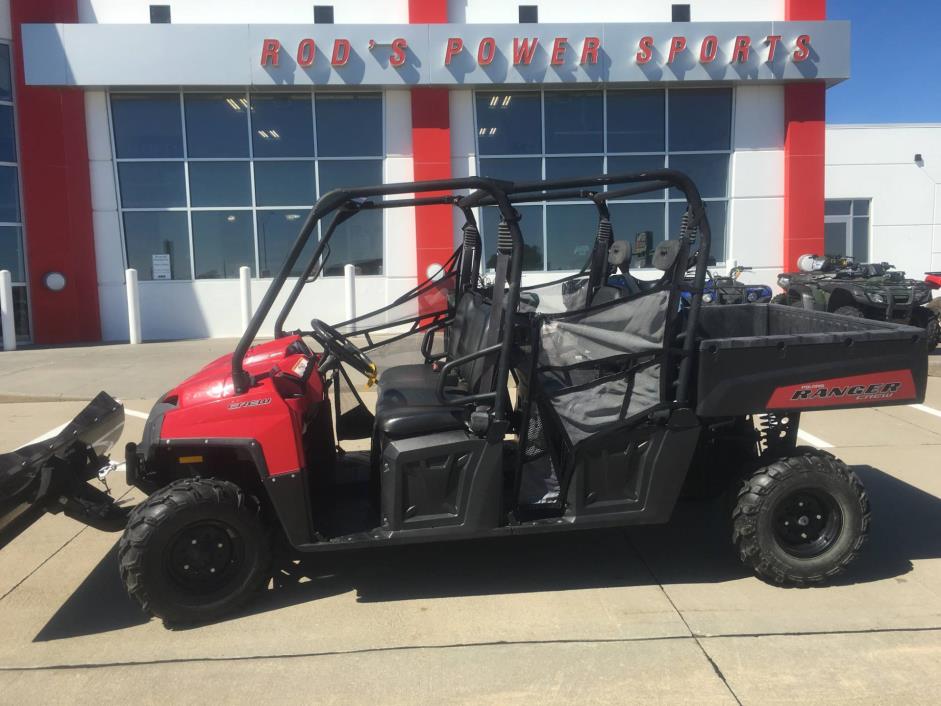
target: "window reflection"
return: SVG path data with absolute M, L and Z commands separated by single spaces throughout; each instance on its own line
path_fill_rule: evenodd
M 510 154 L 539 154 L 542 150 L 542 133 L 541 98 L 539 92 L 479 92 L 475 95 L 477 122 L 477 138 L 479 153 L 483 155 Z
M 25 282 L 25 274 L 20 226 L 0 226 L 0 270 L 10 270 L 13 282 Z
M 383 246 L 382 213 L 376 210 L 362 211 L 337 227 L 329 242 L 330 252 L 324 274 L 330 276 L 343 275 L 344 264 L 353 264 L 357 275 L 378 275 L 383 273 Z M 326 232 L 327 222 L 322 227 Z
M 150 211 L 125 212 L 123 219 L 128 267 L 136 268 L 140 280 L 166 279 L 187 280 L 191 278 L 190 256 L 186 212 Z M 167 259 L 169 255 L 169 273 L 165 267 Z
M 549 204 L 546 215 L 547 253 L 547 270 L 580 270 L 588 261 L 597 229 L 598 213 L 596 208 L 589 204 L 584 205 L 576 204 L 555 205 Z
M 665 147 L 665 90 L 625 90 L 607 92 L 607 148 L 609 152 L 652 152 L 663 151 Z
M 13 101 L 12 90 L 12 80 L 9 45 L 5 44 L 0 44 L 0 100 L 9 101 Z
M 604 150 L 603 133 L 603 94 L 599 91 L 545 91 L 546 153 L 600 153 Z
M 334 189 L 377 185 L 382 183 L 382 165 L 381 160 L 332 160 L 319 162 L 319 192 L 321 196 Z
M 196 279 L 238 278 L 240 266 L 248 266 L 254 268 L 252 215 L 250 211 L 200 211 L 192 213 L 192 224 Z
M 111 108 L 116 154 L 117 158 L 178 158 L 183 156 L 182 126 L 180 112 L 180 99 L 178 94 L 111 94 Z
M 302 94 L 251 94 L 251 105 L 253 153 L 256 158 L 281 157 L 314 157 L 313 122 L 311 98 L 309 93 Z
M 260 277 L 276 277 L 297 237 L 307 215 L 307 210 L 261 210 L 257 212 L 257 224 Z M 300 276 L 307 264 L 317 244 L 316 233 L 311 235 L 300 256 L 292 269 L 291 276 Z
M 0 167 L 0 222 L 20 222 L 19 196 L 17 168 L 9 166 Z
M 122 207 L 127 208 L 143 208 L 180 207 L 186 205 L 184 166 L 182 162 L 118 162 L 118 169 Z
M 316 94 L 316 113 L 318 157 L 379 156 L 383 154 L 382 131 L 382 103 L 380 94 L 339 93 L 335 94 Z
M 665 239 L 665 212 L 663 203 L 610 203 L 609 209 L 614 230 L 614 239 L 627 241 L 633 246 L 639 235 L 644 234 L 651 247 Z
M 676 151 L 729 150 L 731 145 L 731 88 L 710 88 L 708 89 L 678 89 L 669 91 L 669 150 Z
M 16 145 L 14 125 L 13 107 L 8 105 L 0 105 L 0 162 L 16 162 Z
M 289 206 L 310 205 L 314 203 L 316 194 L 315 181 L 315 166 L 313 161 L 259 161 L 254 164 L 255 174 L 256 206 Z
M 251 186 L 248 162 L 227 162 L 191 162 L 189 166 L 189 182 L 192 207 L 218 206 L 251 206 Z
M 700 192 L 701 198 L 725 198 L 727 194 L 727 186 L 729 155 L 725 153 L 718 154 L 697 154 L 671 155 L 669 159 L 669 168 L 682 171 L 692 178 Z M 686 199 L 680 190 L 671 188 L 669 198 L 674 199 Z
M 187 151 L 188 157 L 245 157 L 249 156 L 247 127 L 248 101 L 244 93 L 228 93 L 196 94 L 186 93 L 184 99 L 186 125 Z

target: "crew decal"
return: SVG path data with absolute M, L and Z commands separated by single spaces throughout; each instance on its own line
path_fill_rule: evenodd
M 270 405 L 272 401 L 271 397 L 266 397 L 264 398 L 257 398 L 248 400 L 234 401 L 229 404 L 228 409 L 231 410 L 235 410 Z
M 893 400 L 903 401 L 917 398 L 914 380 L 909 370 L 892 371 L 829 379 L 776 388 L 766 405 L 770 409 L 799 409 L 819 407 L 841 406 Z

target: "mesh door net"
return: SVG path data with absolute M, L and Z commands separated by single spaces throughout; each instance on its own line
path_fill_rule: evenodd
M 555 503 L 559 501 L 561 475 L 569 468 L 578 444 L 593 435 L 661 406 L 661 376 L 670 292 L 667 288 L 657 289 L 580 311 L 534 317 L 534 348 L 528 384 L 530 401 L 522 429 L 520 501 L 525 504 Z

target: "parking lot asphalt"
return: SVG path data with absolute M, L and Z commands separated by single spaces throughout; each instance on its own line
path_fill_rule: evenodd
M 282 561 L 274 584 L 241 613 L 217 623 L 173 631 L 144 616 L 125 595 L 115 567 L 116 535 L 85 528 L 61 515 L 46 515 L 0 551 L 0 703 L 220 702 L 409 703 L 939 703 L 941 691 L 941 378 L 931 378 L 925 405 L 804 414 L 804 441 L 824 447 L 853 466 L 870 493 L 873 510 L 871 537 L 861 558 L 833 585 L 805 590 L 772 587 L 751 576 L 735 558 L 721 504 L 681 504 L 669 525 L 411 547 L 379 548 Z M 163 390 L 232 346 L 227 341 L 117 347 L 0 354 L 0 451 L 20 446 L 68 421 L 100 388 L 122 397 L 129 412 L 119 449 L 142 434 L 144 414 Z M 119 474 L 111 474 L 111 492 L 135 502 Z

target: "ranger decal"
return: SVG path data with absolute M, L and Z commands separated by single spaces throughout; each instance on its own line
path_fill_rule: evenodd
M 915 399 L 916 389 L 910 370 L 898 370 L 815 381 L 776 388 L 766 405 L 770 409 L 795 409 L 862 404 L 878 401 L 901 401 Z

